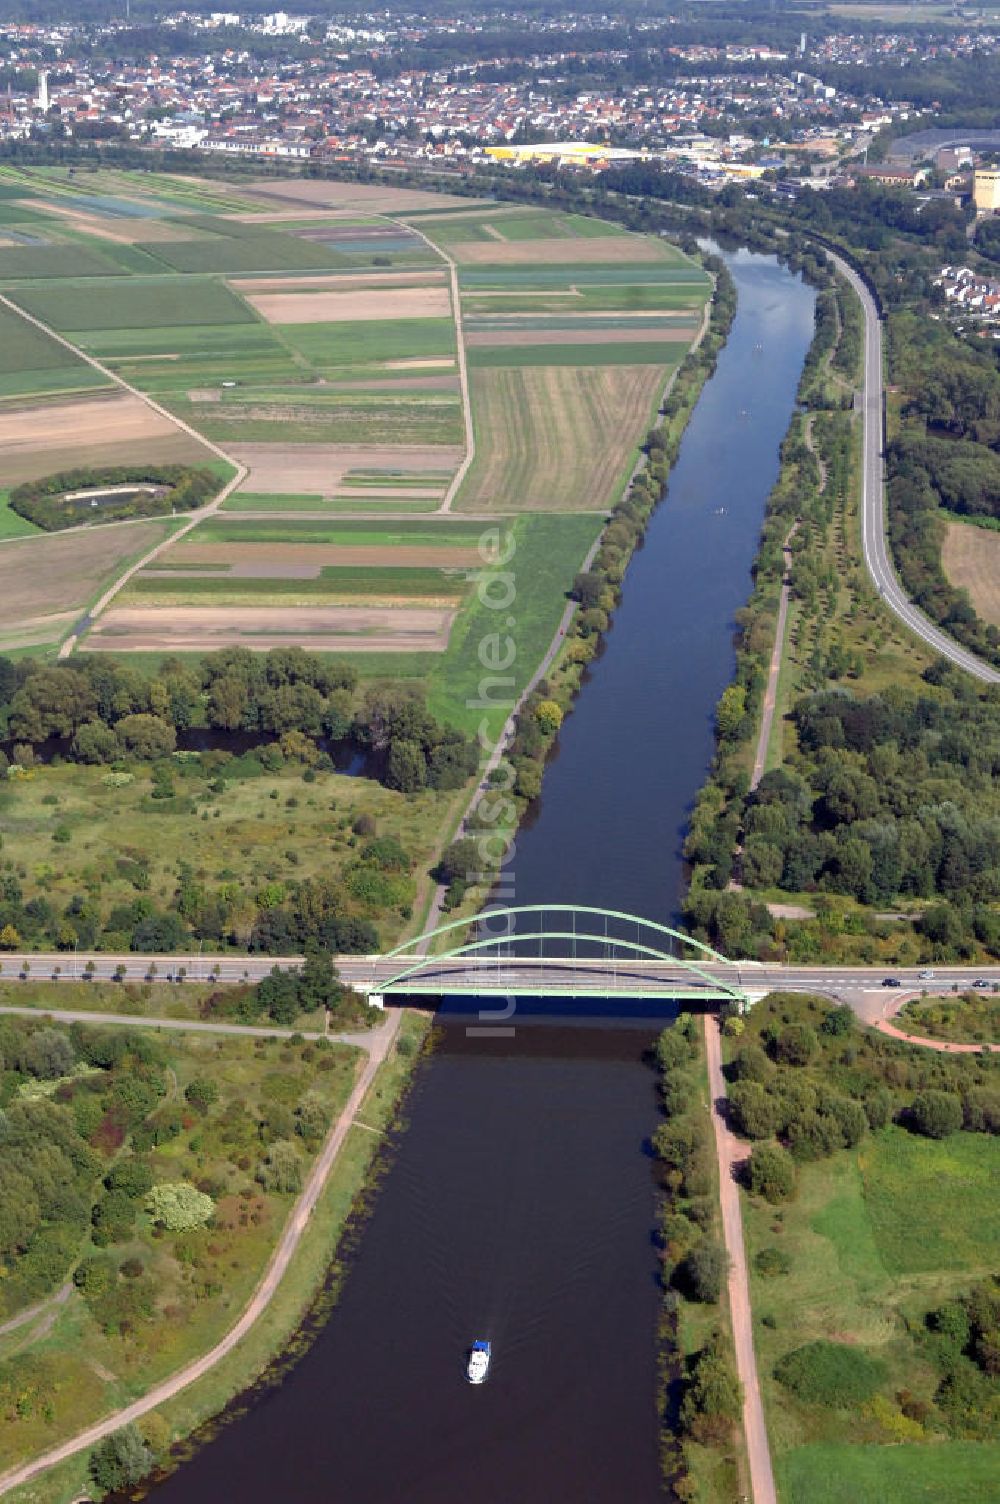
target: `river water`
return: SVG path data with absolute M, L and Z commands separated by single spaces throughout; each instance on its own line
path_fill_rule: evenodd
M 441 1013 L 441 1044 L 419 1068 L 406 1111 L 409 1124 L 378 1197 L 338 1304 L 314 1344 L 289 1375 L 154 1492 L 162 1504 L 308 1504 L 554 1504 L 642 1504 L 658 1500 L 655 1336 L 657 1305 L 653 1177 L 645 1142 L 657 1119 L 653 1075 L 644 1061 L 655 1020 L 545 1013 L 523 1004 L 508 1035 L 486 1036 L 458 1011 Z M 733 330 L 687 429 L 666 497 L 629 569 L 621 607 L 547 770 L 540 808 L 517 842 L 512 903 L 579 902 L 669 921 L 678 906 L 683 873 L 681 845 L 692 802 L 711 756 L 713 707 L 732 674 L 734 614 L 749 595 L 751 563 L 812 328 L 813 293 L 772 259 L 740 253 L 727 258 L 740 295 Z M 465 1348 L 476 1335 L 492 1338 L 495 1356 L 489 1383 L 479 1390 L 463 1382 Z

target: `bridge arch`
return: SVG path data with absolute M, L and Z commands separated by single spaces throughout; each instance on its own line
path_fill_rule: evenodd
M 378 990 L 381 995 L 407 992 L 464 990 L 460 980 L 467 975 L 475 992 L 509 992 L 518 990 L 500 975 L 503 961 L 538 975 L 543 985 L 530 989 L 555 995 L 600 995 L 607 991 L 633 996 L 699 997 L 709 992 L 744 1004 L 745 995 L 738 983 L 707 971 L 706 966 L 730 968 L 731 963 L 715 949 L 677 929 L 641 916 L 594 906 L 552 903 L 490 908 L 478 917 L 448 921 L 391 949 L 381 961 L 401 960 L 400 969 L 379 980 Z M 471 939 L 430 955 L 427 949 L 436 938 L 481 925 L 486 918 L 507 920 L 507 930 Z M 514 956 L 512 947 L 527 940 L 540 943 L 539 956 Z M 543 916 L 540 926 L 516 929 L 509 922 L 519 916 Z M 578 975 L 579 980 L 547 986 L 545 978 L 560 971 Z M 549 915 L 572 916 L 572 928 L 551 927 L 543 918 Z M 641 974 L 635 964 L 639 959 L 649 967 L 662 966 L 675 975 Z M 635 927 L 635 940 L 611 932 L 610 923 Z M 602 947 L 603 956 L 579 956 L 579 945 Z M 572 948 L 545 957 L 545 943 L 568 944 Z M 697 953 L 697 960 L 677 955 L 676 947 L 688 947 Z M 618 972 L 619 958 L 627 968 L 623 981 Z M 468 974 L 456 964 L 469 959 Z M 488 968 L 495 963 L 497 970 L 493 976 Z

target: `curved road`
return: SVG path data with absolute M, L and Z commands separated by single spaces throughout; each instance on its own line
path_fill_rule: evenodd
M 858 274 L 838 255 L 827 252 L 837 269 L 849 283 L 861 302 L 865 324 L 863 395 L 864 434 L 863 439 L 862 533 L 865 564 L 882 600 L 903 624 L 933 650 L 982 682 L 1000 684 L 1000 673 L 960 645 L 948 634 L 936 626 L 907 596 L 896 574 L 887 540 L 883 464 L 883 376 L 881 323 L 872 295 Z

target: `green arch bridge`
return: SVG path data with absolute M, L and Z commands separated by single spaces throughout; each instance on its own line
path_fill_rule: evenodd
M 491 908 L 476 917 L 445 922 L 379 956 L 359 965 L 356 985 L 378 1007 L 388 998 L 450 994 L 496 996 L 523 994 L 555 998 L 607 997 L 737 1002 L 742 1009 L 747 1002 L 737 966 L 711 947 L 671 927 L 637 915 L 587 905 L 537 904 Z

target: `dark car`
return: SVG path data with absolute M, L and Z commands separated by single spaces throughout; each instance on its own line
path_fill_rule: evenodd
M 898 978 L 891 977 L 887 977 L 882 980 L 882 987 L 898 988 L 902 985 Z
M 979 989 L 987 989 L 992 985 L 989 980 L 982 978 L 978 978 L 973 982 L 973 987 Z

